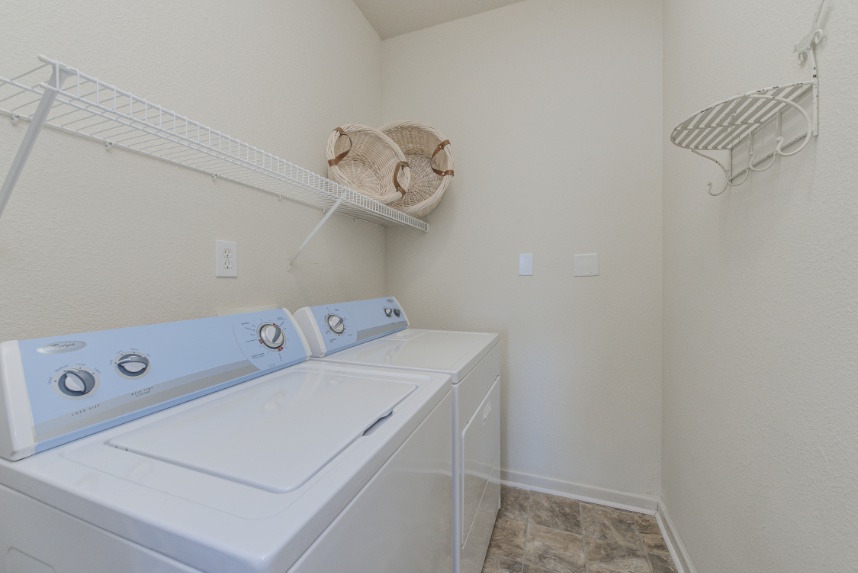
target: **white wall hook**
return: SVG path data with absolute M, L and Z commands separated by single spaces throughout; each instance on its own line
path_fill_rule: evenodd
M 16 125 L 19 123 L 20 119 L 20 115 L 16 113 L 14 113 L 10 115 L 10 121 L 12 125 Z
M 820 20 L 823 8 L 826 0 L 822 0 L 816 12 L 810 32 L 803 37 L 794 47 L 794 53 L 796 53 L 799 60 L 802 64 L 807 60 L 809 54 L 812 50 L 824 37 L 824 32 L 820 26 Z
M 108 141 L 104 141 L 104 144 L 105 150 L 109 151 L 111 150 L 113 146 L 113 142 Z
M 799 105 L 795 101 L 772 95 L 757 94 L 750 96 L 754 98 L 774 100 L 792 108 L 799 112 L 805 121 L 807 129 L 801 145 L 792 152 L 783 152 L 784 140 L 780 133 L 781 127 L 781 113 L 779 112 L 777 116 L 778 124 L 778 136 L 776 144 L 775 153 L 777 156 L 788 157 L 796 154 L 803 150 L 809 143 L 815 129 L 814 122 L 809 114 Z

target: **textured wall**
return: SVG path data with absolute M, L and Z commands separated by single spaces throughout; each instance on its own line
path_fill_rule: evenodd
M 393 230 L 387 235 L 388 285 L 402 300 L 416 326 L 499 331 L 505 348 L 503 399 L 503 465 L 508 479 L 579 494 L 637 503 L 660 490 L 661 276 L 661 5 L 659 1 L 532 0 L 384 41 L 383 46 L 383 112 L 385 120 L 418 119 L 436 126 L 451 139 L 457 163 L 455 180 L 440 206 L 429 217 L 433 228 L 425 237 Z M 600 253 L 601 277 L 573 279 L 573 253 Z M 535 276 L 517 277 L 518 253 L 534 253 Z M 635 496 L 614 496 L 610 489 Z
M 0 222 L 0 340 L 213 315 L 219 308 L 274 304 L 294 309 L 302 305 L 355 297 L 381 296 L 384 292 L 384 231 L 370 224 L 335 216 L 288 273 L 285 268 L 295 249 L 320 218 L 322 213 L 266 194 L 118 150 L 108 152 L 96 144 L 45 129 Z M 89 0 L 56 3 L 7 0 L 0 4 L 0 75 L 8 77 L 35 67 L 37 53 L 45 54 L 313 170 L 324 173 L 324 143 L 331 128 L 345 121 L 379 124 L 381 95 L 380 40 L 351 0 L 299 0 L 254 2 L 207 1 L 130 3 Z M 214 239 L 238 241 L 239 279 L 214 279 Z M 0 120 L 0 175 L 4 176 L 27 125 Z
M 686 150 L 665 146 L 664 240 L 664 397 L 663 488 L 667 508 L 699 573 L 793 573 L 858 571 L 858 266 L 858 196 L 856 192 L 858 113 L 858 4 L 850 0 L 828 0 L 827 38 L 818 50 L 821 85 L 820 133 L 807 149 L 716 199 L 706 195 L 706 181 L 724 182 L 717 168 Z M 804 0 L 665 0 L 664 138 L 683 118 L 715 101 L 756 88 L 810 79 L 809 69 L 800 66 L 791 52 L 794 44 L 809 30 L 817 3 Z

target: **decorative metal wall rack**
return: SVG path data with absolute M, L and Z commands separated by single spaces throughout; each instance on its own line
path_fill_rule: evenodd
M 385 226 L 407 226 L 428 232 L 428 223 L 394 209 L 351 189 L 221 132 L 111 85 L 55 60 L 40 56 L 41 65 L 12 79 L 0 78 L 0 113 L 9 116 L 12 122 L 29 121 L 29 125 L 0 190 L 0 217 L 22 172 L 43 125 L 100 142 L 108 149 L 121 148 L 208 174 L 214 179 L 222 178 L 326 211 L 324 217 L 299 248 L 290 265 L 334 212 Z
M 800 62 L 804 63 L 809 58 L 811 66 L 812 77 L 811 81 L 766 88 L 739 95 L 717 103 L 691 116 L 679 124 L 672 132 L 670 138 L 671 142 L 716 163 L 724 172 L 727 181 L 720 191 L 713 192 L 713 183 L 708 184 L 709 195 L 716 196 L 722 194 L 727 188 L 740 185 L 746 181 L 750 173 L 763 171 L 771 167 L 778 158 L 795 155 L 805 148 L 813 137 L 818 136 L 819 98 L 818 72 L 814 47 L 825 37 L 820 25 L 820 18 L 825 1 L 823 0 L 818 9 L 810 32 L 794 47 Z M 774 149 L 762 157 L 758 157 L 754 145 L 755 134 L 772 121 L 776 122 L 777 133 Z M 787 142 L 782 133 L 783 113 L 791 109 L 795 111 L 804 119 L 806 130 Z M 748 151 L 747 166 L 734 174 L 734 149 L 747 143 Z M 703 151 L 728 151 L 727 164 Z M 799 103 L 809 95 L 813 98 L 810 114 Z

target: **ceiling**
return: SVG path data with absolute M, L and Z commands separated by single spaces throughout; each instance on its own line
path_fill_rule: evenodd
M 406 33 L 513 4 L 523 0 L 353 0 L 381 38 L 385 39 Z

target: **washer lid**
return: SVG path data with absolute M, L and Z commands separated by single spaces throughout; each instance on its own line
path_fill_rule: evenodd
M 201 472 L 277 493 L 292 491 L 309 480 L 377 421 L 391 413 L 395 406 L 415 390 L 417 385 L 384 380 L 287 371 L 266 383 L 209 402 L 109 440 L 108 445 Z

